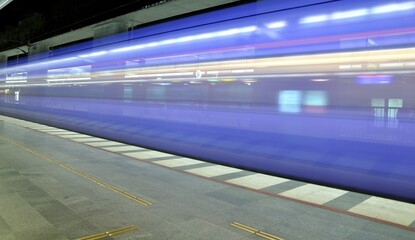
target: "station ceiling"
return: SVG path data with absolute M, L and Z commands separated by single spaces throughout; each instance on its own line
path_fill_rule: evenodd
M 10 46 L 23 44 L 28 41 L 33 42 L 70 31 L 76 29 L 127 13 L 158 4 L 162 4 L 172 0 L 121 0 L 113 1 L 91 0 L 54 0 L 56 1 L 42 0 L 31 1 L 25 0 L 14 0 L 0 10 L 0 50 L 7 48 Z
M 116 19 L 116 21 L 127 22 L 129 27 L 135 27 L 139 25 L 202 10 L 230 4 L 241 4 L 245 2 L 256 1 L 254 0 L 211 0 L 207 1 L 197 0 L 121 0 L 113 1 L 91 0 L 38 0 L 34 1 L 28 0 L 5 0 L 10 2 L 0 10 L 0 57 L 11 56 L 22 54 L 27 54 L 29 45 L 41 43 L 50 46 L 55 46 L 60 44 L 64 44 L 91 37 L 94 31 L 94 27 L 105 21 L 112 19 Z

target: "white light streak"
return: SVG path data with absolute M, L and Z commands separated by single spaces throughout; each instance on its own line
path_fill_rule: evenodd
M 391 68 L 400 67 L 404 67 L 404 63 L 382 63 L 378 65 L 380 66 L 378 67 Z
M 194 75 L 194 72 L 180 72 L 178 73 L 160 73 L 148 74 L 130 75 L 126 75 L 125 78 L 129 78 L 144 77 L 156 77 L 173 76 L 189 76 Z
M 51 79 L 47 79 L 48 82 L 53 82 L 68 81 L 72 81 L 85 80 L 89 80 L 92 78 L 88 77 L 83 77 L 85 78 L 61 78 Z
M 107 53 L 107 51 L 98 51 L 100 52 L 95 52 L 87 54 L 80 55 L 77 57 L 84 58 L 98 56 L 103 55 Z
M 75 57 L 71 57 L 67 58 L 59 59 L 56 60 L 48 61 L 40 63 L 38 64 L 50 64 L 63 62 L 78 59 Z
M 3 8 L 11 2 L 14 0 L 4 0 L 6 1 L 2 1 L 0 4 L 0 9 L 2 9 Z
M 357 64 L 355 65 L 339 65 L 339 69 L 353 69 L 360 68 L 358 69 L 362 68 L 362 65 L 361 64 Z
M 311 81 L 316 82 L 326 82 L 330 80 L 328 79 L 311 79 Z
M 227 36 L 239 34 L 252 32 L 258 29 L 257 28 L 256 26 L 246 26 L 248 27 L 237 28 L 220 31 L 214 32 L 195 35 L 180 37 L 181 38 L 163 40 L 163 41 L 154 42 L 143 44 L 136 45 L 128 47 L 117 48 L 110 51 L 108 52 L 114 53 L 135 50 L 163 45 L 193 41 L 197 40 L 214 38 Z
M 231 73 L 250 73 L 254 72 L 254 69 L 240 69 L 236 70 L 231 70 Z
M 27 83 L 27 80 L 15 80 L 7 81 L 6 79 L 6 83 Z
M 334 20 L 341 19 L 351 18 L 363 16 L 367 15 L 370 12 L 366 9 L 357 9 L 359 10 L 355 10 L 340 12 L 338 12 L 331 14 L 330 19 Z
M 266 27 L 270 29 L 274 29 L 281 28 L 285 27 L 287 25 L 285 21 L 277 21 L 279 22 L 274 22 L 266 24 Z
M 314 16 L 307 17 L 300 19 L 300 24 L 305 24 L 321 22 L 329 20 L 329 16 L 327 15 L 318 15 Z
M 415 2 L 413 1 L 409 2 L 397 3 L 392 4 L 384 5 L 372 8 L 371 13 L 374 14 L 380 14 L 392 12 L 409 10 L 415 8 Z
M 358 9 L 346 11 L 339 12 L 335 12 L 329 15 L 325 14 L 307 17 L 300 19 L 299 24 L 305 24 L 322 22 L 330 20 L 335 20 L 351 18 L 359 17 L 364 16 L 371 14 L 380 14 L 408 10 L 415 9 L 415 1 L 409 1 L 411 2 L 395 3 L 374 7 L 370 9 Z

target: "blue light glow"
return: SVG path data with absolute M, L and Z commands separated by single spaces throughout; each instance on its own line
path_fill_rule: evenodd
M 110 51 L 112 53 L 128 51 L 157 46 L 178 43 L 186 42 L 205 39 L 228 36 L 239 34 L 252 32 L 257 30 L 257 26 L 246 26 L 248 27 L 236 28 L 214 32 L 194 35 L 181 37 L 179 38 L 173 39 L 169 39 L 161 41 L 144 44 L 141 44 L 128 47 L 117 48 Z
M 87 54 L 80 55 L 77 57 L 84 58 L 96 56 L 100 56 L 103 55 L 107 53 L 107 51 L 97 51 L 99 52 L 95 52 Z
M 357 76 L 356 80 L 358 84 L 390 84 L 392 81 L 392 76 L 390 75 L 365 75 L 361 76 Z
M 406 10 L 415 9 L 415 1 L 410 2 L 396 3 L 385 5 L 374 7 L 370 9 L 358 9 L 333 13 L 330 15 L 325 14 L 321 15 L 311 16 L 300 19 L 299 24 L 306 24 L 313 23 L 322 22 L 330 20 L 334 20 L 352 18 L 364 16 L 371 14 L 380 14 Z

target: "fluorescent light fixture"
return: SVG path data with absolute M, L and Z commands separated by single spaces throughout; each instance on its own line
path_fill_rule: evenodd
M 277 21 L 279 22 L 274 22 L 266 24 L 266 27 L 270 29 L 272 29 L 281 28 L 286 26 L 286 22 L 284 21 Z
M 334 20 L 341 19 L 351 18 L 363 16 L 367 15 L 370 12 L 366 9 L 357 9 L 359 10 L 354 10 L 348 11 L 338 12 L 331 14 L 330 18 Z
M 100 52 L 95 52 L 87 54 L 81 55 L 80 55 L 77 57 L 84 58 L 90 57 L 103 55 L 107 53 L 107 51 L 98 51 Z
M 220 31 L 200 34 L 196 35 L 186 36 L 174 39 L 169 39 L 161 41 L 142 44 L 132 46 L 128 47 L 117 48 L 110 51 L 112 53 L 121 52 L 140 49 L 143 48 L 153 47 L 163 45 L 185 42 L 193 41 L 197 40 L 214 38 L 216 37 L 220 37 L 234 35 L 244 33 L 252 32 L 258 29 L 257 28 L 256 26 L 246 26 L 248 27 L 236 28 Z
M 4 8 L 4 7 L 13 1 L 14 0 L 0 0 L 0 9 Z
M 385 5 L 380 6 L 372 8 L 371 13 L 374 14 L 379 14 L 392 12 L 408 10 L 413 9 L 415 8 L 415 3 L 414 1 L 410 1 L 410 2 L 397 3 Z
M 305 24 L 312 23 L 321 22 L 329 20 L 329 16 L 327 15 L 315 15 L 317 16 L 313 16 L 302 18 L 300 21 L 301 24 Z

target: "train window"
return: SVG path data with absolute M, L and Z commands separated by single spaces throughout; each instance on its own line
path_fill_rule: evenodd
M 164 86 L 149 86 L 146 90 L 146 99 L 153 100 L 160 100 L 165 99 L 166 91 L 166 87 Z
M 295 90 L 282 90 L 284 91 L 280 91 L 278 96 L 279 110 L 280 112 L 291 113 L 299 113 L 301 110 L 301 99 L 302 95 L 301 91 Z
M 15 101 L 18 102 L 19 102 L 20 91 L 15 91 Z
M 124 102 L 125 101 L 130 101 L 132 99 L 133 95 L 133 88 L 130 86 L 124 86 L 123 93 Z
M 388 107 L 391 108 L 402 108 L 403 106 L 403 99 L 389 99 L 388 102 Z
M 389 99 L 388 102 L 388 128 L 397 128 L 398 126 L 399 121 L 398 118 L 398 114 L 399 108 L 402 108 L 403 106 L 403 99 Z
M 374 111 L 374 126 L 377 127 L 384 127 L 386 122 L 388 128 L 397 128 L 399 123 L 398 117 L 398 113 L 399 109 L 403 107 L 403 99 L 388 99 L 387 102 L 387 106 L 386 103 L 386 99 L 377 98 L 373 98 L 371 102 L 372 107 Z M 384 114 L 387 113 L 387 115 Z
M 374 127 L 383 127 L 384 123 L 385 109 L 384 110 L 385 104 L 385 99 L 377 98 L 373 98 L 371 101 L 371 105 L 374 111 Z
M 311 113 L 322 113 L 325 111 L 325 107 L 327 104 L 327 95 L 326 91 L 314 90 L 310 91 L 305 91 L 304 94 L 303 100 L 303 104 L 305 107 L 305 111 Z

